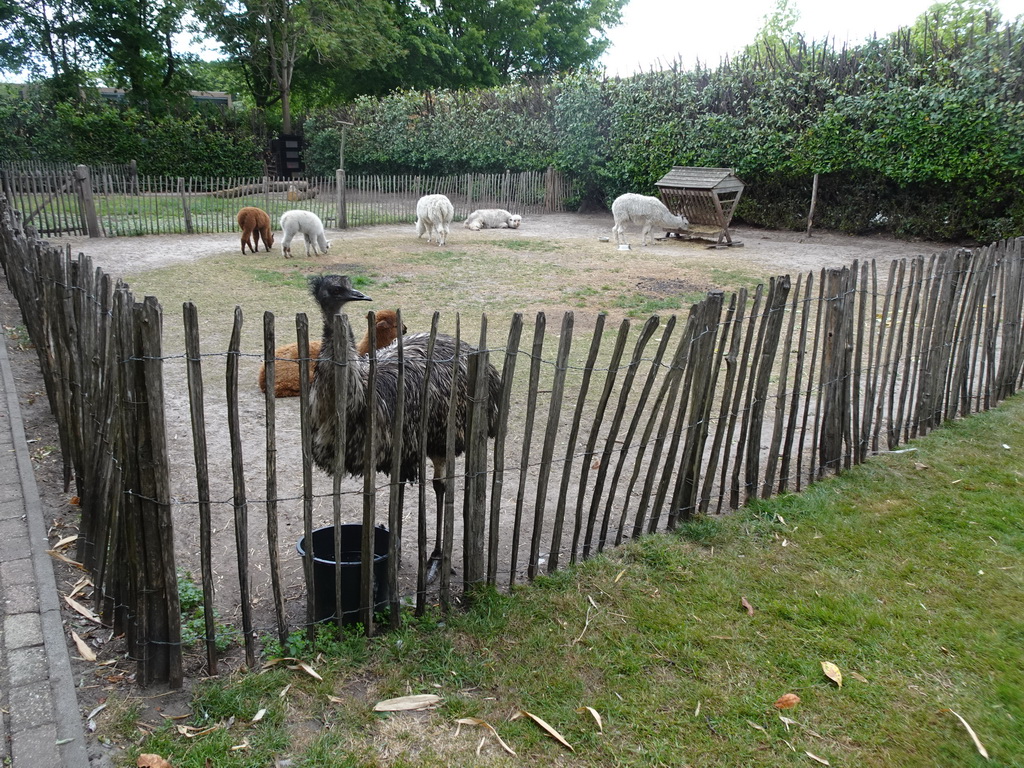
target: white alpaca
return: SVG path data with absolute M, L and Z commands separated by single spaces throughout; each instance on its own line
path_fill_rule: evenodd
M 454 207 L 448 198 L 441 194 L 422 196 L 417 203 L 417 210 L 416 231 L 419 238 L 423 233 L 428 233 L 428 243 L 432 242 L 433 234 L 437 233 L 438 245 L 444 245 L 446 237 L 449 232 L 450 224 L 454 216 Z
M 508 211 L 503 209 L 480 209 L 473 211 L 467 218 L 463 226 L 475 232 L 484 228 L 519 228 L 522 216 L 512 214 Z
M 627 193 L 616 198 L 612 206 L 614 225 L 612 230 L 618 244 L 625 243 L 625 224 L 629 223 L 642 227 L 642 245 L 646 247 L 648 237 L 653 226 L 657 225 L 668 230 L 686 229 L 690 226 L 686 217 L 673 215 L 663 202 L 657 198 L 631 193 Z
M 285 257 L 291 258 L 291 241 L 296 234 L 301 233 L 305 241 L 307 258 L 310 256 L 310 246 L 316 255 L 328 253 L 330 243 L 326 239 L 323 224 L 317 215 L 309 211 L 303 210 L 290 210 L 281 215 L 280 224 L 284 234 L 283 251 Z

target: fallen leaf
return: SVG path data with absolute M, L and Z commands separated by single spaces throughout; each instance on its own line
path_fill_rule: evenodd
M 788 693 L 779 697 L 774 703 L 774 707 L 778 709 L 789 709 L 794 707 L 802 701 L 798 695 L 792 693 Z
M 914 466 L 917 470 L 921 470 L 928 469 L 929 465 L 924 464 L 920 462 L 915 462 Z
M 87 720 L 91 720 L 93 718 L 107 706 L 107 702 L 99 705 L 90 712 L 87 717 Z
M 289 665 L 287 668 L 291 670 L 302 670 L 318 681 L 322 681 L 323 679 L 310 665 L 304 662 L 300 662 L 296 665 Z
M 617 583 L 623 576 L 626 572 L 626 569 L 622 569 L 616 576 L 613 583 Z
M 76 632 L 72 631 L 71 634 L 80 655 L 84 660 L 92 662 L 96 661 L 96 655 L 92 650 Z
M 841 688 L 843 683 L 843 676 L 838 666 L 831 662 L 824 661 L 820 663 L 824 674 Z
M 154 754 L 140 754 L 136 763 L 137 768 L 173 768 L 172 764 L 160 755 Z
M 856 672 L 850 671 L 848 675 L 859 682 L 868 683 L 868 679 Z
M 762 726 L 750 720 L 747 720 L 748 725 L 758 730 L 767 734 L 767 730 Z
M 47 550 L 47 554 L 51 555 L 52 557 L 87 573 L 87 568 L 82 564 L 69 558 L 56 550 Z
M 980 754 L 987 759 L 989 759 L 989 755 L 973 729 L 963 717 L 951 709 L 948 708 L 943 710 L 951 713 L 959 719 L 966 729 L 973 741 L 979 753 Z
M 331 695 L 328 695 L 327 698 L 331 703 L 340 704 L 345 702 L 342 698 Z
M 741 597 L 741 604 L 743 608 L 745 608 L 749 616 L 754 616 L 755 611 L 751 605 L 745 597 Z
M 804 751 L 807 756 L 821 764 L 828 766 L 830 765 L 829 761 L 823 758 L 819 757 L 808 751 Z
M 72 496 L 69 502 L 72 505 L 76 506 L 80 506 L 80 498 L 77 496 Z
M 250 744 L 246 738 L 241 744 L 235 745 L 232 746 L 229 751 L 236 751 L 241 750 L 250 749 Z
M 593 708 L 589 706 L 582 706 L 575 711 L 578 713 L 589 712 L 597 724 L 599 732 L 603 732 L 603 725 L 601 715 Z
M 78 539 L 78 534 L 74 534 L 63 538 L 53 545 L 53 550 L 58 550 L 69 545 Z
M 87 619 L 99 625 L 103 625 L 95 613 L 75 600 L 65 595 L 64 597 L 65 602 L 74 610 Z
M 516 756 L 515 751 L 507 744 L 503 741 L 495 729 L 488 722 L 478 718 L 473 717 L 459 718 L 456 722 L 460 724 L 475 725 L 485 728 L 491 732 L 505 751 L 511 755 Z
M 279 694 L 279 698 L 284 698 L 287 694 L 292 686 L 292 684 L 290 683 L 281 690 Z
M 797 721 L 791 719 L 781 715 L 780 714 L 779 718 L 784 724 L 788 732 L 790 725 L 800 725 Z
M 259 722 L 265 715 L 267 711 L 266 708 L 261 708 L 256 714 L 251 721 L 252 724 Z
M 597 457 L 591 465 L 591 469 L 596 470 L 600 468 L 601 464 L 601 459 Z
M 576 751 L 556 730 L 540 717 L 524 710 L 518 710 L 518 712 L 512 716 L 512 720 L 525 716 L 531 719 L 535 722 L 553 738 L 571 751 Z
M 424 709 L 439 704 L 442 700 L 440 696 L 433 694 L 421 694 L 400 697 L 379 701 L 374 707 L 374 711 L 411 711 Z

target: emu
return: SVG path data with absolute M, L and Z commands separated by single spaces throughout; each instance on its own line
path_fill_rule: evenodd
M 366 416 L 366 395 L 369 361 L 358 355 L 354 337 L 335 341 L 331 319 L 350 301 L 367 301 L 371 298 L 355 289 L 347 276 L 329 275 L 310 277 L 310 290 L 321 309 L 324 323 L 323 335 L 310 389 L 313 461 L 330 475 L 335 469 L 335 438 L 338 416 L 334 408 L 334 360 L 347 354 L 348 407 L 344 467 L 349 474 L 360 475 L 364 472 L 364 451 Z M 426 402 L 422 398 L 430 333 L 417 333 L 401 337 L 405 359 L 405 405 L 399 473 L 401 482 L 417 480 L 420 457 L 424 451 L 434 466 L 433 485 L 437 501 L 437 524 L 434 550 L 430 557 L 428 581 L 433 581 L 440 567 L 445 466 L 447 449 L 447 417 L 455 371 L 456 339 L 443 333 L 436 336 Z M 391 426 L 398 395 L 397 380 L 399 365 L 396 345 L 377 352 L 377 382 L 374 419 L 376 452 L 372 466 L 377 472 L 390 473 L 393 449 Z M 470 395 L 468 388 L 468 364 L 470 355 L 478 350 L 460 340 L 458 386 L 455 392 L 455 433 L 453 450 L 456 457 L 464 452 Z M 491 363 L 486 369 L 488 437 L 494 437 L 497 432 L 502 377 Z M 420 442 L 419 426 L 424 407 L 427 411 L 425 445 Z

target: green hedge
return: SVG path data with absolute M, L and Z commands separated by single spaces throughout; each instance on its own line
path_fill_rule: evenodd
M 263 174 L 263 139 L 252 131 L 247 124 L 215 110 L 199 110 L 179 116 L 163 116 L 157 119 L 133 107 L 100 103 L 49 103 L 10 97 L 0 98 L 0 129 L 7 137 L 0 147 L 0 161 L 32 159 L 90 164 L 107 163 L 125 163 L 135 159 L 142 174 L 178 176 L 250 176 Z

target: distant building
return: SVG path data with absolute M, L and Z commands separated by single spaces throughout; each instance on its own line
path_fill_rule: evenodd
M 194 101 L 198 103 L 210 103 L 230 109 L 233 105 L 231 94 L 226 92 L 206 91 L 188 91 Z M 120 101 L 126 98 L 126 89 L 117 88 L 101 87 L 97 89 L 100 95 L 105 99 L 111 101 Z

